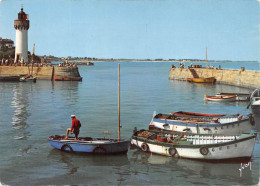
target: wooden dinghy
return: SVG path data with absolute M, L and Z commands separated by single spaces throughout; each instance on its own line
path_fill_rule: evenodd
M 82 81 L 82 77 L 66 77 L 55 75 L 53 77 L 55 81 Z
M 205 95 L 204 99 L 208 101 L 223 102 L 231 102 L 236 101 L 237 97 L 236 95 L 217 95 L 213 96 Z
M 63 151 L 72 152 L 81 152 L 93 154 L 118 154 L 127 153 L 129 146 L 129 140 L 102 138 L 83 137 L 79 137 L 79 139 L 74 141 L 74 137 L 70 137 L 67 139 L 65 139 L 65 135 L 59 136 L 61 135 L 56 135 L 54 136 L 50 136 L 49 138 L 49 142 L 51 146 L 55 148 Z
M 152 120 L 149 125 L 149 129 L 157 129 L 169 131 L 185 132 L 189 133 L 200 134 L 228 134 L 235 135 L 243 133 L 249 133 L 255 123 L 254 118 L 251 114 L 247 116 L 236 114 L 238 115 L 208 116 L 203 116 L 204 114 L 202 116 L 190 115 L 185 115 L 165 114 L 160 114 L 162 113 L 156 114 L 156 111 L 153 116 Z
M 236 101 L 249 101 L 250 99 L 250 94 L 242 93 L 217 93 L 216 96 L 220 95 L 221 96 L 226 96 L 235 95 L 236 97 Z
M 167 156 L 192 159 L 209 160 L 239 159 L 249 159 L 251 158 L 254 147 L 256 136 L 255 134 L 245 134 L 233 136 L 233 135 L 224 136 L 222 135 L 189 135 L 170 133 L 165 133 L 143 130 L 134 132 L 132 136 L 131 141 L 131 145 L 135 146 L 145 152 L 149 152 Z
M 189 82 L 198 83 L 215 83 L 216 82 L 216 78 L 214 77 L 210 77 L 208 78 L 189 78 L 185 79 Z

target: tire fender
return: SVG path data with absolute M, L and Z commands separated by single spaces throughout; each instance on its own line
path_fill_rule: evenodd
M 177 152 L 176 148 L 171 147 L 171 148 L 168 149 L 168 151 L 169 155 L 174 156 Z
M 141 146 L 141 150 L 145 152 L 148 152 L 149 150 L 149 146 L 145 143 L 144 142 Z
M 107 153 L 106 149 L 101 146 L 96 147 L 93 151 L 93 153 L 98 154 L 106 154 Z
M 64 144 L 63 146 L 62 144 L 61 150 L 64 151 L 69 152 L 73 152 L 73 151 L 72 147 L 68 144 Z M 69 149 L 70 150 L 65 150 L 65 149 Z
M 205 156 L 206 155 L 209 153 L 209 149 L 207 147 L 203 146 L 201 147 L 200 148 L 200 153 Z

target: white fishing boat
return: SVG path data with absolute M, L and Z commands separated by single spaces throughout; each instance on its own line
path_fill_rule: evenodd
M 120 127 L 121 129 L 120 122 L 120 66 L 118 63 L 118 138 L 116 139 L 105 138 L 93 137 L 79 137 L 77 141 L 72 137 L 68 137 L 68 138 L 64 135 L 60 136 L 60 135 L 49 136 L 49 142 L 51 146 L 55 148 L 63 151 L 74 152 L 80 152 L 96 154 L 110 154 L 127 153 L 128 150 L 130 145 L 130 140 L 121 139 L 120 134 Z
M 205 135 L 177 134 L 169 132 L 167 133 L 162 133 L 153 131 L 142 130 L 138 131 L 135 131 L 131 139 L 131 145 L 135 146 L 145 152 L 155 153 L 166 156 L 170 156 L 178 158 L 198 159 L 203 160 L 214 160 L 237 159 L 249 159 L 251 158 L 254 147 L 256 136 L 255 134 L 227 135 L 229 136 L 221 135 Z
M 213 96 L 205 95 L 204 98 L 204 100 L 210 101 L 221 102 L 231 102 L 236 101 L 236 97 L 238 96 L 234 95 L 217 95 Z
M 251 114 L 247 116 L 236 114 L 238 115 L 226 115 L 208 114 L 196 113 L 196 115 L 180 115 L 177 111 L 177 114 L 173 113 L 169 114 L 163 114 L 154 112 L 152 120 L 149 125 L 149 129 L 154 130 L 152 129 L 157 129 L 169 131 L 185 132 L 189 133 L 198 134 L 226 134 L 235 135 L 245 133 L 249 133 L 254 125 L 255 123 L 254 118 Z

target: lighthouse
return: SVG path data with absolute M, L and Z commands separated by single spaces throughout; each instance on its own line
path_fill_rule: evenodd
M 14 20 L 14 27 L 16 30 L 16 38 L 15 57 L 15 62 L 19 62 L 17 61 L 20 60 L 26 63 L 28 63 L 28 35 L 29 23 L 28 16 L 23 10 L 23 8 L 21 8 L 21 10 L 18 14 L 18 19 L 16 20 Z

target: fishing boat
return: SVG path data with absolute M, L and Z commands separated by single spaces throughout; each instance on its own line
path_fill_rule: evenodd
M 53 77 L 55 81 L 82 81 L 82 77 L 66 77 L 68 76 L 65 77 L 57 75 L 54 75 Z
M 206 78 L 200 77 L 196 74 L 197 73 L 193 71 L 195 70 L 190 69 L 191 73 L 192 71 L 193 78 L 189 78 L 185 79 L 189 82 L 196 83 L 212 83 L 212 84 L 216 82 L 216 78 L 214 77 L 210 77 Z M 206 49 L 206 67 L 207 65 L 207 47 Z
M 216 135 L 180 134 L 168 132 L 169 133 L 147 130 L 142 130 L 138 131 L 134 131 L 131 140 L 131 145 L 137 147 L 143 151 L 157 154 L 179 158 L 197 159 L 202 160 L 207 160 L 246 159 L 250 159 L 253 151 L 256 138 L 256 134 L 227 135 L 229 136 L 221 135 Z
M 214 77 L 210 77 L 208 78 L 189 78 L 185 79 L 189 82 L 198 83 L 215 83 L 216 82 L 216 78 Z
M 121 139 L 120 134 L 120 127 L 121 129 L 120 120 L 120 66 L 118 63 L 118 137 L 117 139 L 113 138 L 113 139 L 108 138 L 92 137 L 79 137 L 77 141 L 72 137 L 67 137 L 64 135 L 58 135 L 50 136 L 49 138 L 49 142 L 51 146 L 55 148 L 63 151 L 74 152 L 80 152 L 96 154 L 110 154 L 127 153 L 130 144 L 130 140 Z
M 231 102 L 236 101 L 236 97 L 238 96 L 234 95 L 217 95 L 213 96 L 205 95 L 204 99 L 208 101 L 223 102 Z
M 243 133 L 249 133 L 252 128 L 255 124 L 254 117 L 250 114 L 246 116 L 238 114 L 236 115 L 231 115 L 209 116 L 205 116 L 208 114 L 203 114 L 202 116 L 194 115 L 176 115 L 173 113 L 167 114 L 163 114 L 154 112 L 153 117 L 149 125 L 149 129 L 152 130 L 156 129 L 168 131 L 173 131 L 190 133 L 197 134 L 226 134 L 235 135 Z

